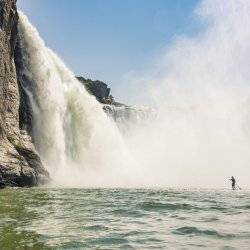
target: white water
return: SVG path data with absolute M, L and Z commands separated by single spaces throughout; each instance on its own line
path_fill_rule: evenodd
M 150 122 L 152 119 L 156 119 L 157 118 L 157 114 L 156 110 L 147 107 L 129 106 L 130 107 L 122 106 L 118 107 L 111 105 L 104 105 L 106 112 L 116 123 L 116 124 L 123 135 L 123 137 L 135 132 L 134 131 L 136 128 L 140 129 Z
M 24 72 L 33 83 L 33 85 L 26 89 L 32 104 L 34 119 L 34 128 L 35 144 L 41 156 L 43 162 L 51 175 L 54 184 L 66 186 L 125 186 L 135 184 L 131 171 L 133 162 L 128 153 L 116 125 L 107 116 L 103 111 L 101 105 L 92 97 L 87 92 L 82 85 L 76 80 L 74 75 L 54 53 L 46 47 L 35 28 L 31 25 L 26 17 L 20 12 L 20 19 L 19 29 L 21 35 L 22 51 L 25 63 L 26 72 Z
M 160 65 L 151 76 L 148 76 L 148 91 L 149 97 L 159 111 L 158 115 L 159 119 L 151 122 L 146 128 L 136 130 L 127 140 L 131 150 L 135 153 L 143 166 L 151 171 L 157 183 L 167 183 L 171 185 L 222 187 L 226 187 L 230 184 L 227 180 L 231 175 L 235 175 L 242 187 L 250 187 L 249 181 L 250 177 L 250 33 L 250 1 L 242 0 L 203 0 L 195 12 L 202 26 L 200 32 L 192 38 L 184 37 L 179 37 L 167 51 Z M 135 86 L 134 88 L 141 91 L 141 86 Z M 140 79 L 147 79 L 145 75 Z
M 76 186 L 139 186 L 146 185 L 171 186 L 218 187 L 230 185 L 227 180 L 231 175 L 235 175 L 244 187 L 249 187 L 250 169 L 250 68 L 250 2 L 243 0 L 203 0 L 196 12 L 204 24 L 203 31 L 192 38 L 178 38 L 166 54 L 160 67 L 150 79 L 149 93 L 155 104 L 158 111 L 157 118 L 142 126 L 135 126 L 122 138 L 116 127 L 106 116 L 97 102 L 89 96 L 73 75 L 53 52 L 47 49 L 34 28 L 30 25 L 25 17 L 21 15 L 22 38 L 31 67 L 27 70 L 36 83 L 30 92 L 35 114 L 35 125 L 36 145 L 55 182 L 63 185 Z M 128 154 L 126 147 L 130 150 Z

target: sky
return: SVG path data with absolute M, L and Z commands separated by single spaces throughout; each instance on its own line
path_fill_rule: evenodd
M 26 14 L 37 29 L 49 48 L 53 49 L 64 61 L 69 68 L 77 75 L 81 75 L 85 77 L 105 81 L 111 88 L 114 96 L 123 99 L 122 93 L 125 76 L 132 72 L 140 72 L 150 67 L 161 55 L 166 48 L 171 45 L 176 36 L 191 36 L 195 34 L 199 27 L 199 23 L 192 14 L 194 9 L 200 0 L 18 0 L 18 8 Z

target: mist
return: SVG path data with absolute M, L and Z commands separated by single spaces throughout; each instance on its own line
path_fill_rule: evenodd
M 144 89 L 143 94 L 134 96 L 134 99 L 146 100 L 155 107 L 158 117 L 143 127 L 136 127 L 126 137 L 126 141 L 137 160 L 144 167 L 143 178 L 147 179 L 152 185 L 169 186 L 216 187 L 227 187 L 229 176 L 234 175 L 242 185 L 249 187 L 250 141 L 249 121 L 250 67 L 250 2 L 242 0 L 237 1 L 229 0 L 203 0 L 194 11 L 194 15 L 200 21 L 202 29 L 193 37 L 177 37 L 173 44 L 159 60 L 158 65 L 147 74 L 136 77 L 135 81 L 131 83 L 140 88 L 139 82 Z

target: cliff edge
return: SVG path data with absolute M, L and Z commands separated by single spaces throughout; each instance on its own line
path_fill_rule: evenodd
M 49 179 L 48 172 L 44 169 L 39 156 L 34 147 L 30 133 L 21 126 L 20 125 L 20 103 L 23 103 L 22 98 L 23 94 L 22 93 L 20 84 L 17 79 L 16 69 L 14 59 L 18 31 L 17 27 L 18 23 L 18 15 L 16 5 L 16 0 L 0 0 L 0 186 L 33 186 L 46 181 Z

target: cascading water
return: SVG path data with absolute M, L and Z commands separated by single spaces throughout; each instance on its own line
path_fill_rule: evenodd
M 132 162 L 116 126 L 107 116 L 103 111 L 101 105 L 91 96 L 87 92 L 82 85 L 76 79 L 74 75 L 52 51 L 47 48 L 36 30 L 29 22 L 26 16 L 19 12 L 20 18 L 19 27 L 20 45 L 22 53 L 23 69 L 22 73 L 31 84 L 23 87 L 28 95 L 32 106 L 33 114 L 33 130 L 35 144 L 45 165 L 49 171 L 55 183 L 60 185 L 79 186 L 125 186 L 130 183 L 132 177 L 129 173 Z
M 144 185 L 163 186 L 225 187 L 228 179 L 231 175 L 236 175 L 244 186 L 249 186 L 250 142 L 249 116 L 250 118 L 250 95 L 250 2 L 243 0 L 203 0 L 196 11 L 203 25 L 203 30 L 191 38 L 179 38 L 168 51 L 162 67 L 157 71 L 161 77 L 151 77 L 150 94 L 157 111 L 157 115 L 141 126 L 121 126 L 121 118 L 118 125 L 127 131 L 121 135 L 116 126 L 105 114 L 95 99 L 89 96 L 83 87 L 55 54 L 46 47 L 36 31 L 28 22 L 27 18 L 21 14 L 20 33 L 25 69 L 23 73 L 34 84 L 25 87 L 32 104 L 34 120 L 33 126 L 36 146 L 44 162 L 56 183 L 73 186 L 140 186 Z
M 142 107 L 124 106 L 104 105 L 104 109 L 109 116 L 115 121 L 119 129 L 123 135 L 127 135 L 129 133 L 133 131 L 137 128 L 139 129 L 145 125 L 153 119 L 157 118 L 157 113 L 154 109 L 146 107 Z

